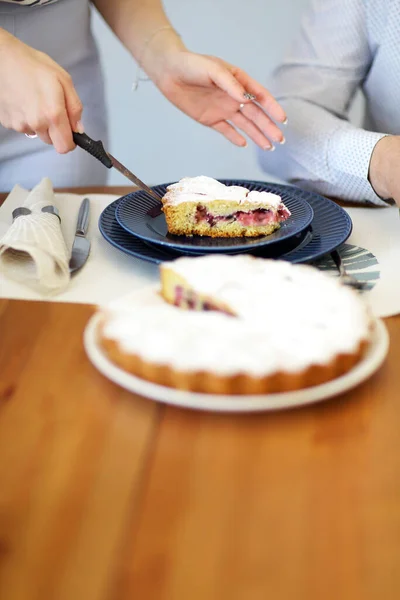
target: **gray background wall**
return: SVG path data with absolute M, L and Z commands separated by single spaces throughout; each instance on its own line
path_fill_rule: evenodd
M 198 124 L 181 113 L 162 96 L 151 82 L 142 83 L 137 93 L 130 92 L 136 67 L 134 62 L 97 15 L 94 19 L 95 34 L 99 41 L 105 70 L 111 138 L 110 150 L 146 182 L 154 184 L 202 174 L 214 177 L 267 178 L 256 163 L 254 148 L 250 143 L 247 149 L 236 148 L 214 131 Z M 197 52 L 217 55 L 241 67 L 265 84 L 298 26 L 300 15 L 310 0 L 165 0 L 165 8 L 171 20 L 189 48 Z M 126 184 L 126 180 L 117 173 L 111 172 L 110 184 Z

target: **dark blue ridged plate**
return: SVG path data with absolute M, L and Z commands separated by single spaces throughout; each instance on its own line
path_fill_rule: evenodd
M 319 195 L 289 186 L 283 186 L 276 184 L 269 184 L 269 189 L 281 194 L 282 190 L 290 190 L 300 196 L 310 204 L 314 212 L 314 218 L 307 230 L 285 242 L 250 252 L 250 254 L 267 258 L 280 258 L 295 263 L 310 262 L 332 251 L 348 239 L 352 230 L 352 223 L 348 214 L 339 206 L 333 202 Z M 168 248 L 148 243 L 130 234 L 119 225 L 116 219 L 115 212 L 120 200 L 116 200 L 105 209 L 99 218 L 99 229 L 104 238 L 112 245 L 123 252 L 146 261 L 157 263 L 172 260 L 185 254 L 185 252 L 175 251 Z
M 116 210 L 116 218 L 121 227 L 128 232 L 145 241 L 173 249 L 205 253 L 212 252 L 241 251 L 279 243 L 304 231 L 311 224 L 313 217 L 313 210 L 307 201 L 299 194 L 295 188 L 287 187 L 280 189 L 279 195 L 284 203 L 291 212 L 291 216 L 282 224 L 280 228 L 268 236 L 228 238 L 215 238 L 203 236 L 178 236 L 169 234 L 164 214 L 154 218 L 147 212 L 158 204 L 155 199 L 144 191 L 140 191 L 129 194 L 121 199 Z M 227 185 L 240 185 L 247 188 L 251 191 L 271 191 L 277 187 L 272 184 L 240 180 L 221 180 Z M 169 184 L 163 184 L 152 188 L 160 197 L 164 196 Z

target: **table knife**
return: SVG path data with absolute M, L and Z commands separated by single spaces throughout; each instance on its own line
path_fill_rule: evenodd
M 72 249 L 71 256 L 69 263 L 69 269 L 71 274 L 75 272 L 84 265 L 89 255 L 91 243 L 86 237 L 89 223 L 89 210 L 90 206 L 88 197 L 82 201 L 78 214 L 75 236 Z
M 126 167 L 120 163 L 117 159 L 105 150 L 103 144 L 100 140 L 96 141 L 91 138 L 85 133 L 82 134 L 73 132 L 73 137 L 75 144 L 93 156 L 109 169 L 114 168 L 157 201 L 157 205 L 152 208 L 147 212 L 152 218 L 161 214 L 162 203 L 160 197 L 149 187 Z

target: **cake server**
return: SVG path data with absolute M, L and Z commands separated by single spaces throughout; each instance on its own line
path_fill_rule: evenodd
M 71 274 L 74 273 L 84 265 L 89 255 L 91 244 L 87 237 L 86 238 L 89 222 L 89 212 L 90 206 L 88 198 L 85 198 L 82 202 L 79 209 L 77 220 L 75 236 L 72 249 L 71 256 L 69 263 L 69 269 Z
M 160 197 L 149 187 L 146 184 L 123 165 L 113 156 L 105 150 L 103 144 L 100 140 L 96 141 L 91 138 L 85 133 L 81 134 L 73 131 L 73 137 L 75 144 L 93 156 L 109 169 L 114 168 L 118 170 L 123 175 L 153 198 L 157 200 L 157 205 L 149 210 L 148 214 L 153 217 L 157 216 L 161 214 L 162 203 Z

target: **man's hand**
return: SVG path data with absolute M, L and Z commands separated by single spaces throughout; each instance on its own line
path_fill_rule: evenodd
M 393 199 L 399 207 L 400 205 L 400 136 L 386 136 L 377 143 L 374 149 L 371 159 L 369 173 L 369 179 L 372 186 L 377 195 L 384 199 Z

